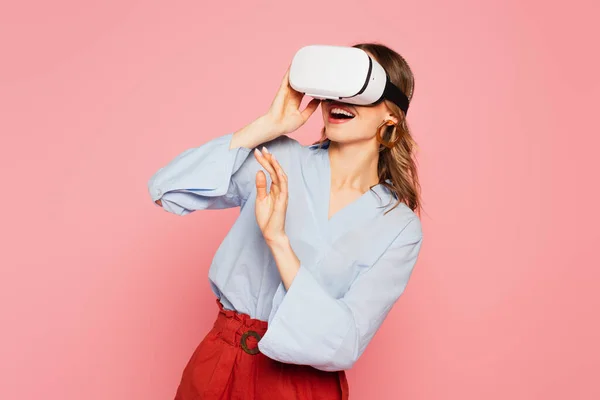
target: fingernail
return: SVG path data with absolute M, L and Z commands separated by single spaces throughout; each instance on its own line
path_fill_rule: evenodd
M 264 145 L 263 148 L 262 148 L 265 153 L 270 154 L 270 153 L 266 147 Z
M 257 156 L 261 157 L 263 156 L 262 154 L 258 149 L 257 147 L 254 151 Z
M 276 160 L 276 158 L 274 154 L 271 154 L 271 158 L 274 160 Z

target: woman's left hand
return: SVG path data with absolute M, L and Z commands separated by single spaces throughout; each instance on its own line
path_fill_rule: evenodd
M 265 169 L 269 174 L 271 178 L 271 186 L 269 192 L 267 192 L 267 181 L 265 173 L 260 169 L 256 175 L 256 184 L 257 192 L 255 209 L 257 222 L 267 243 L 274 243 L 286 238 L 285 227 L 285 220 L 288 202 L 288 187 L 287 176 L 273 154 L 269 153 L 264 146 L 262 152 L 256 149 L 254 153 L 257 160 Z

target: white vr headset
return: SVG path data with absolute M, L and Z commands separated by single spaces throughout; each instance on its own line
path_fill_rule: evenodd
M 374 105 L 386 99 L 391 101 L 406 113 L 409 105 L 409 101 L 406 95 L 396 86 L 391 82 L 388 74 L 381 65 L 361 49 L 353 47 L 325 45 L 311 45 L 300 48 L 294 56 L 290 67 L 289 78 L 290 86 L 295 90 L 317 99 L 325 100 L 330 99 L 356 105 Z

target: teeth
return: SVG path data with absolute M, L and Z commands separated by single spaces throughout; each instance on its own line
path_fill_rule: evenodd
M 342 109 L 338 108 L 333 108 L 331 111 L 332 114 L 341 114 L 349 116 L 354 117 L 354 115 Z

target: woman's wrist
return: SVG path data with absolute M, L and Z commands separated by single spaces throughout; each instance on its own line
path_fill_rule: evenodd
M 249 148 L 250 149 L 255 148 L 264 143 L 274 139 L 284 134 L 283 130 L 266 114 L 259 117 L 233 134 L 230 146 L 231 149 L 239 147 Z
M 300 262 L 292 248 L 288 236 L 283 234 L 276 237 L 266 240 L 267 244 L 270 249 L 275 261 L 285 288 L 288 290 L 300 267 Z
M 278 235 L 270 237 L 265 237 L 265 239 L 266 243 L 271 250 L 279 251 L 284 250 L 288 248 L 291 248 L 288 236 L 284 233 Z

